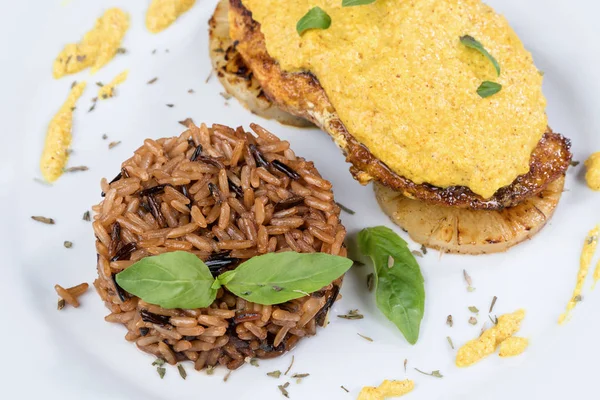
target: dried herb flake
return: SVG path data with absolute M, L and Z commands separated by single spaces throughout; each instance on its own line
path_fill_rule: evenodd
M 354 309 L 352 310 L 348 310 L 350 311 L 346 314 L 341 315 L 337 315 L 338 318 L 346 319 L 351 320 L 363 319 L 365 317 L 361 314 L 360 314 L 358 309 Z
M 339 387 L 345 391 L 345 392 L 349 393 L 349 390 L 342 385 Z
M 147 84 L 151 84 L 155 83 L 158 79 L 158 77 L 155 77 L 153 78 L 147 82 Z
M 294 356 L 292 355 L 291 363 L 290 364 L 288 368 L 285 372 L 284 375 L 287 375 L 288 373 L 291 369 L 294 363 Z
M 367 288 L 369 292 L 372 292 L 374 288 L 374 282 L 375 284 L 374 277 L 374 273 L 371 273 L 367 275 Z
M 64 241 L 64 247 L 70 249 L 68 248 L 72 248 L 73 244 L 71 241 Z
M 177 121 L 182 125 L 188 128 L 189 128 L 193 125 L 195 125 L 193 119 L 188 117 L 184 120 L 180 121 Z
M 168 103 L 170 104 L 166 104 L 167 107 L 172 108 L 174 107 L 174 104 Z
M 359 333 L 356 334 L 358 335 L 366 340 L 370 342 L 371 342 L 375 341 L 371 338 L 367 336 L 363 335 Z
M 121 141 L 114 141 L 110 143 L 109 142 L 108 148 L 111 149 L 115 147 L 121 143 Z
M 453 344 L 452 340 L 450 336 L 447 336 L 447 340 L 452 349 L 456 349 L 455 348 Z
M 89 211 L 85 211 L 82 218 L 85 221 L 89 221 L 87 222 L 91 221 L 90 211 L 89 213 Z
M 475 317 L 471 316 L 468 321 L 468 323 L 472 325 L 476 325 L 477 323 L 477 319 Z
M 280 370 L 274 370 L 276 371 L 269 372 L 265 375 L 275 378 L 279 378 L 281 375 L 282 374 Z
M 468 286 L 467 289 L 469 292 L 473 292 L 475 289 L 472 285 L 472 280 L 470 276 L 465 269 L 463 272 L 464 278 Z
M 577 167 L 580 163 L 580 161 L 571 161 L 570 165 L 573 167 Z
M 65 307 L 66 303 L 64 299 L 60 298 L 57 303 L 57 310 L 61 310 Z
M 161 379 L 163 379 L 165 375 L 166 371 L 167 370 L 163 367 L 157 367 L 157 372 L 159 375 Z
M 468 308 L 470 312 L 477 314 L 479 311 L 477 307 L 473 306 L 469 306 Z
M 71 167 L 64 169 L 63 173 L 70 173 L 75 172 L 86 171 L 90 169 L 86 166 L 74 166 L 76 167 Z
M 181 378 L 185 380 L 187 376 L 187 374 L 183 366 L 184 365 L 178 364 L 177 366 L 179 373 L 181 377 Z
M 165 364 L 165 360 L 161 358 L 157 358 L 152 364 L 152 366 L 163 366 Z
M 490 313 L 492 312 L 497 300 L 497 296 L 494 296 L 491 303 L 489 310 L 489 314 Z
M 287 382 L 283 385 L 278 385 L 278 387 L 284 397 L 289 398 L 289 394 L 287 390 L 285 389 L 289 386 L 289 382 Z
M 49 218 L 41 216 L 31 216 L 31 220 L 32 218 L 35 222 L 36 221 L 46 224 L 53 225 L 55 224 L 55 221 L 51 218 Z
M 443 378 L 443 376 L 440 372 L 439 370 L 435 370 L 430 373 L 425 372 L 418 369 L 419 368 L 414 368 L 416 371 L 422 374 L 438 378 Z
M 347 213 L 351 215 L 355 215 L 356 213 L 355 211 L 349 208 L 338 202 L 335 202 L 336 205 L 342 210 Z
M 453 319 L 452 315 L 448 315 L 447 317 L 446 324 L 450 327 L 454 326 L 453 325 Z

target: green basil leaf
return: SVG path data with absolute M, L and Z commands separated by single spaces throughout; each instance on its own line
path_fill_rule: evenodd
M 376 278 L 376 302 L 378 307 L 387 318 L 396 325 L 409 343 L 415 344 L 418 338 L 420 326 L 424 313 L 425 295 L 424 280 L 417 262 L 408 247 L 406 242 L 390 229 L 383 226 L 363 229 L 358 236 L 359 249 L 362 253 L 369 256 L 373 260 Z M 389 267 L 391 258 L 394 263 Z
M 305 296 L 326 286 L 341 276 L 352 266 L 353 262 L 348 258 L 322 253 L 308 253 L 283 252 L 279 253 L 271 253 L 251 258 L 240 265 L 233 271 L 228 271 L 218 277 L 219 281 L 230 291 L 240 297 L 252 302 L 265 305 L 279 304 L 287 301 Z
M 343 0 L 342 3 L 342 7 L 348 7 L 353 6 L 366 5 L 374 3 L 377 0 Z
M 477 91 L 478 95 L 483 98 L 486 98 L 493 95 L 497 93 L 502 89 L 502 85 L 498 83 L 490 81 L 485 81 L 478 87 Z
M 299 35 L 302 35 L 304 31 L 311 29 L 328 29 L 331 24 L 331 18 L 324 10 L 317 6 L 309 10 L 297 23 L 296 29 Z
M 465 35 L 460 38 L 460 42 L 467 47 L 471 48 L 476 50 L 487 58 L 493 65 L 496 70 L 498 76 L 500 75 L 501 71 L 499 64 L 495 58 L 485 49 L 481 43 L 469 35 Z
M 183 251 L 175 251 L 154 256 L 146 257 L 137 262 L 116 275 L 116 281 L 123 289 L 149 303 L 158 305 L 165 308 L 198 308 L 207 307 L 215 300 L 217 290 L 211 287 L 215 281 L 208 267 L 198 257 L 191 253 Z

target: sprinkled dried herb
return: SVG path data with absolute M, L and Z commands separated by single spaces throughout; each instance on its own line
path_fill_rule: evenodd
M 53 225 L 55 224 L 55 221 L 51 218 L 49 218 L 41 216 L 31 216 L 31 220 L 32 218 L 35 222 L 36 221 L 46 224 Z
M 454 346 L 452 340 L 449 336 L 447 336 L 447 340 L 452 349 L 454 349 Z
M 64 241 L 64 247 L 70 249 L 68 248 L 72 248 L 73 244 L 71 241 Z
M 96 85 L 99 87 L 103 87 L 105 85 L 103 83 L 98 81 L 97 83 L 96 81 Z
M 73 81 L 71 85 L 71 89 L 72 89 L 77 85 L 77 81 Z
M 205 81 L 205 83 L 208 83 L 213 74 L 213 70 L 211 68 L 211 70 Z
M 226 100 L 228 100 L 232 98 L 232 95 L 228 93 L 224 92 L 220 92 L 220 95 Z
M 68 173 L 75 172 L 86 171 L 90 169 L 86 166 L 74 166 L 76 167 L 71 167 L 64 169 L 63 173 Z
M 284 375 L 287 375 L 289 371 L 290 371 L 294 363 L 294 357 L 292 354 L 292 357 L 291 362 L 289 366 L 285 372 Z
M 161 379 L 163 379 L 165 375 L 166 371 L 167 370 L 163 367 L 157 367 L 157 372 L 159 375 Z
M 425 256 L 427 253 L 427 249 L 425 245 L 422 245 L 421 247 L 421 251 Z
M 356 334 L 358 335 L 366 340 L 370 342 L 371 342 L 375 341 L 371 338 L 367 336 L 363 335 L 359 333 Z
M 38 178 L 33 178 L 34 181 L 45 186 L 51 187 L 52 185 L 52 184 L 42 179 Z
M 86 57 L 86 55 L 78 55 L 77 54 L 76 59 L 78 62 L 82 62 L 85 61 Z
M 495 315 L 493 319 L 491 316 L 491 315 L 488 315 L 489 318 L 493 324 L 497 325 L 498 321 L 497 315 L 496 317 Z
M 375 274 L 371 273 L 368 275 L 367 276 L 367 290 L 369 290 L 369 292 L 372 292 L 374 287 L 375 287 Z
M 226 382 L 227 382 L 232 372 L 231 370 L 224 376 L 223 381 Z
M 147 84 L 151 84 L 155 83 L 158 79 L 158 77 L 155 77 L 153 78 L 147 82 Z
M 358 309 L 354 309 L 352 310 L 348 310 L 350 311 L 346 314 L 341 315 L 337 315 L 338 318 L 346 319 L 351 320 L 362 319 L 365 317 L 361 314 L 360 314 Z
M 425 372 L 420 370 L 416 368 L 414 368 L 416 371 L 422 374 L 438 378 L 443 378 L 443 376 L 440 372 L 439 370 L 435 370 L 430 373 Z
M 181 377 L 181 378 L 185 380 L 187 376 L 187 374 L 183 366 L 184 365 L 178 364 L 177 366 L 179 373 Z
M 406 374 L 407 369 L 408 359 L 405 359 L 403 364 L 404 366 L 404 370 Z
M 340 207 L 341 210 L 351 215 L 355 215 L 356 213 L 355 211 L 349 208 L 338 202 L 335 202 L 336 206 L 337 204 L 339 208 Z
M 165 360 L 161 358 L 157 358 L 152 364 L 152 366 L 163 366 L 165 364 Z
M 470 312 L 477 314 L 479 311 L 477 307 L 473 306 L 469 306 L 468 308 Z
M 285 389 L 289 386 L 289 382 L 287 382 L 283 385 L 278 385 L 278 387 L 284 397 L 289 398 L 289 394 L 287 390 Z
M 128 51 L 124 48 L 120 48 L 122 47 L 118 48 L 117 47 L 117 51 L 116 49 L 117 54 L 126 54 L 127 52 Z
M 580 163 L 580 161 L 571 161 L 570 165 L 573 167 L 575 167 L 579 165 Z
M 210 366 L 210 365 L 206 367 L 206 374 L 209 375 L 213 375 L 214 373 L 214 369 L 215 371 L 216 366 Z
M 362 261 L 356 260 L 352 260 L 353 262 L 353 266 L 360 267 L 366 266 L 365 265 Z
M 66 304 L 64 299 L 60 298 L 57 303 L 57 310 L 61 310 L 65 307 L 65 303 Z
M 96 105 L 95 101 L 90 108 L 89 107 L 88 112 L 90 112 L 94 110 L 96 106 Z
M 582 297 L 581 295 L 577 295 L 573 297 L 573 301 L 576 302 L 580 302 L 582 301 Z
M 174 107 L 174 104 L 168 103 L 170 104 L 166 104 L 167 107 L 172 108 Z
M 276 371 L 269 372 L 265 375 L 275 378 L 279 378 L 281 375 L 282 374 L 280 370 L 274 370 Z
M 420 253 L 422 252 L 416 250 L 412 250 L 411 252 L 414 256 L 419 257 L 423 257 L 423 253 Z
M 121 141 L 114 141 L 110 143 L 109 142 L 108 148 L 111 149 L 115 147 L 121 143 Z
M 452 315 L 448 315 L 447 317 L 446 324 L 451 327 L 453 326 L 453 319 Z
M 301 378 L 299 379 L 307 377 L 311 374 L 307 373 L 296 373 L 292 375 L 291 378 Z
M 155 54 L 157 50 L 155 49 L 154 48 L 151 54 Z
M 192 89 L 189 89 L 187 92 L 190 94 L 192 94 L 196 92 Z
M 491 303 L 489 310 L 489 314 L 490 313 L 492 312 L 497 300 L 497 296 L 494 296 Z
M 472 285 L 472 280 L 470 276 L 465 269 L 463 272 L 464 278 L 468 286 L 467 289 L 469 292 L 473 292 L 475 289 Z
M 89 211 L 85 211 L 82 218 L 85 221 L 89 221 L 87 222 L 91 221 L 90 213 Z
M 349 393 L 349 390 L 342 385 L 339 387 L 345 391 L 345 392 Z
M 246 360 L 246 362 L 255 367 L 259 367 L 258 359 L 256 358 L 247 357 Z
M 477 323 L 477 319 L 475 317 L 471 316 L 468 321 L 470 325 L 476 325 Z

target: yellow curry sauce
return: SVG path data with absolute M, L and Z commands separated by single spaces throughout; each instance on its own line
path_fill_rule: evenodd
M 499 352 L 499 357 L 510 357 L 519 355 L 525 351 L 528 346 L 529 342 L 527 338 L 512 336 L 500 343 Z
M 98 99 L 107 99 L 113 96 L 115 87 L 119 84 L 123 83 L 127 79 L 128 73 L 128 69 L 119 74 L 109 83 L 104 85 L 99 89 L 98 94 Z
M 495 352 L 496 348 L 503 342 L 510 337 L 520 329 L 520 324 L 525 316 L 525 311 L 521 309 L 513 313 L 500 316 L 496 325 L 483 332 L 480 337 L 472 340 L 468 342 L 459 349 L 457 353 L 455 362 L 458 367 L 464 367 L 469 366 L 481 360 L 487 356 Z
M 598 236 L 600 227 L 597 225 L 594 229 L 590 230 L 585 240 L 580 257 L 580 267 L 577 276 L 576 285 L 571 297 L 571 298 L 567 304 L 566 311 L 560 315 L 558 322 L 561 324 L 566 321 L 571 311 L 581 299 L 581 294 L 585 280 L 588 274 L 590 265 L 598 244 Z M 594 277 L 600 277 L 600 271 L 595 271 Z
M 408 379 L 401 381 L 393 381 L 385 380 L 377 387 L 366 386 L 362 388 L 357 400 L 383 400 L 389 397 L 399 397 L 410 392 L 414 389 L 414 382 Z
M 546 101 L 541 91 L 542 79 L 531 57 L 505 18 L 479 0 L 379 0 L 369 5 L 342 7 L 342 0 L 303 0 L 283 2 L 276 0 L 241 0 L 261 26 L 268 52 L 287 71 L 310 70 L 316 75 L 344 124 L 351 134 L 394 171 L 418 183 L 426 182 L 441 187 L 464 185 L 486 198 L 529 170 L 530 155 L 547 128 Z M 307 31 L 300 37 L 295 25 L 312 6 L 319 6 L 332 17 L 330 29 Z M 498 77 L 491 62 L 475 50 L 465 47 L 458 38 L 468 34 L 480 42 L 499 63 L 502 72 Z M 476 90 L 486 79 L 504 85 L 500 93 L 481 99 Z
M 86 86 L 86 82 L 81 82 L 73 86 L 66 101 L 51 121 L 48 127 L 44 149 L 40 161 L 40 168 L 43 178 L 49 182 L 54 182 L 62 174 L 68 158 L 68 151 L 72 138 L 71 130 L 72 126 L 73 110 L 77 101 L 82 94 Z
M 588 187 L 596 191 L 600 191 L 600 151 L 593 154 L 585 161 L 586 173 L 585 177 Z
M 153 33 L 157 33 L 162 31 L 168 27 L 182 14 L 186 12 L 195 4 L 195 0 L 153 0 L 147 11 L 146 18 L 146 26 L 149 31 Z
M 117 8 L 112 8 L 108 10 L 97 20 L 93 29 L 86 33 L 82 41 L 78 43 L 68 43 L 54 61 L 53 72 L 54 78 L 59 78 L 65 75 L 78 72 L 86 68 L 91 67 L 91 73 L 95 72 L 111 60 L 116 54 L 125 34 L 129 27 L 129 18 L 128 14 Z

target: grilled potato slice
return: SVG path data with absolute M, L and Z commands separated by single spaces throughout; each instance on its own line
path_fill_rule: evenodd
M 234 97 L 245 107 L 255 114 L 268 119 L 274 119 L 285 125 L 300 127 L 314 126 L 304 118 L 291 115 L 273 104 L 265 95 L 258 81 L 254 76 L 237 50 L 236 46 L 230 37 L 228 16 L 229 8 L 229 0 L 220 0 L 209 23 L 209 51 L 214 72 L 227 92 Z
M 535 235 L 551 217 L 558 203 L 563 190 L 565 179 L 563 175 L 548 185 L 545 190 L 515 206 L 498 210 L 473 210 L 429 204 L 418 200 L 410 199 L 379 183 L 374 183 L 374 189 L 378 203 L 386 214 L 400 227 L 408 232 L 411 238 L 421 244 L 448 253 L 473 254 L 471 255 L 501 252 Z

